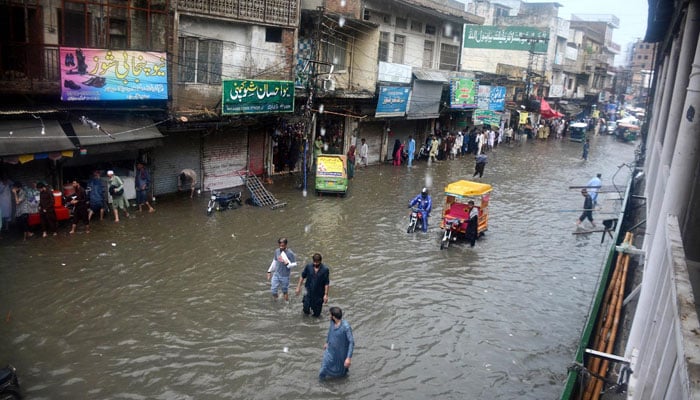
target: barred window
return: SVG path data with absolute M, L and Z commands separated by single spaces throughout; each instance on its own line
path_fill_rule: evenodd
M 180 56 L 179 75 L 178 80 L 182 82 L 212 84 L 221 84 L 222 66 L 223 42 L 218 40 L 202 39 L 190 37 L 181 37 L 179 40 L 179 52 Z
M 388 57 L 390 37 L 390 32 L 380 32 L 379 51 L 378 56 L 378 60 L 381 61 L 388 62 Z
M 457 70 L 458 64 L 459 48 L 456 46 L 445 44 L 441 44 L 440 61 L 439 70 Z

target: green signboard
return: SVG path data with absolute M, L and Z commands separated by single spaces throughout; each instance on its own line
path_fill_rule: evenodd
M 477 48 L 528 51 L 531 50 L 538 53 L 543 53 L 547 52 L 549 36 L 549 29 L 543 29 L 521 26 L 511 26 L 507 27 L 491 26 L 469 26 L 465 29 L 464 36 L 464 48 Z
M 450 83 L 450 108 L 455 109 L 462 109 L 475 108 L 477 105 L 478 80 L 463 78 L 451 78 Z
M 474 112 L 473 117 L 475 125 L 487 125 L 494 126 L 498 127 L 500 125 L 501 115 L 491 110 L 476 109 Z
M 294 112 L 294 83 L 290 81 L 235 80 L 223 81 L 222 108 L 222 114 L 226 115 L 235 114 L 276 113 Z

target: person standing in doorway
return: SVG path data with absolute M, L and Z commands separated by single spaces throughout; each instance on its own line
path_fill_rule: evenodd
M 312 262 L 306 265 L 299 279 L 295 294 L 300 295 L 302 284 L 306 280 L 305 286 L 306 292 L 303 298 L 303 310 L 304 314 L 308 315 L 313 311 L 313 317 L 319 317 L 322 310 L 323 304 L 327 304 L 329 292 L 329 268 L 322 263 L 322 257 L 319 253 L 315 253 L 312 257 Z
M 194 170 L 190 169 L 183 169 L 178 176 L 178 191 L 182 191 L 186 184 L 189 184 L 190 188 L 190 198 L 193 198 L 193 193 L 194 195 L 195 188 L 197 181 L 197 176 Z
M 278 239 L 278 248 L 275 249 L 273 259 L 267 271 L 267 280 L 271 282 L 271 289 L 272 295 L 275 300 L 278 298 L 278 293 L 281 288 L 285 301 L 289 300 L 288 292 L 291 269 L 297 265 L 294 252 L 287 247 L 288 242 L 287 238 L 282 237 Z
M 346 376 L 351 365 L 355 342 L 350 324 L 345 320 L 343 320 L 343 313 L 341 308 L 337 307 L 330 307 L 330 324 L 325 344 L 322 365 L 319 372 L 319 379 L 334 378 Z
M 360 160 L 360 165 L 364 167 L 367 167 L 368 163 L 368 146 L 365 138 L 361 138 L 360 154 L 359 152 Z
M 28 199 L 28 196 L 21 183 L 15 182 L 13 185 L 12 190 L 15 203 L 15 219 L 18 224 L 23 230 L 23 239 L 25 240 L 34 235 L 30 230 L 28 220 L 31 210 L 31 205 Z
M 128 202 L 124 194 L 124 186 L 123 182 L 120 177 L 114 174 L 114 170 L 108 170 L 107 175 L 109 179 L 109 191 L 112 198 L 112 205 L 115 221 L 117 224 L 119 221 L 119 209 L 123 210 L 126 218 L 129 218 L 128 207 Z
M 412 164 L 414 157 L 416 149 L 416 143 L 412 135 L 409 136 L 407 154 L 408 157 L 407 162 L 407 166 L 412 168 Z
M 143 163 L 139 162 L 136 166 L 135 186 L 136 192 L 136 200 L 138 207 L 138 211 L 141 212 L 144 204 L 147 206 L 150 213 L 155 212 L 155 210 L 150 204 L 148 200 L 148 191 L 150 187 L 151 181 L 150 175 Z

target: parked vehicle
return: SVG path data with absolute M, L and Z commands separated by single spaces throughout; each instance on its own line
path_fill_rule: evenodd
M 570 141 L 582 142 L 586 138 L 586 134 L 588 129 L 588 125 L 583 122 L 577 122 L 570 124 L 569 129 Z
M 613 121 L 609 121 L 607 124 L 606 130 L 607 134 L 612 135 L 613 135 L 617 127 L 617 122 Z
M 0 369 L 0 400 L 18 400 L 22 398 L 20 390 L 19 380 L 16 372 L 16 368 L 11 365 L 7 365 L 6 367 Z
M 445 192 L 446 198 L 441 221 L 440 226 L 443 232 L 440 248 L 443 249 L 449 247 L 450 243 L 462 239 L 468 239 L 470 231 L 475 235 L 475 239 L 481 236 L 488 228 L 488 220 L 489 216 L 488 207 L 492 185 L 464 180 L 460 180 L 449 184 L 445 188 Z M 476 229 L 469 226 L 469 215 L 472 207 L 469 203 L 470 200 L 474 201 L 474 205 L 478 210 L 477 224 Z
M 422 229 L 424 222 L 423 215 L 424 211 L 418 208 L 414 207 L 409 215 L 409 223 L 407 233 L 413 233 L 418 229 Z
M 334 154 L 323 154 L 318 156 L 317 161 L 315 184 L 315 188 L 317 195 L 324 193 L 332 193 L 344 196 L 348 189 L 348 184 L 346 156 Z
M 625 142 L 630 142 L 636 140 L 640 130 L 639 126 L 631 124 L 623 123 L 619 123 L 615 131 L 615 135 L 618 140 Z
M 236 192 L 224 193 L 212 191 L 212 192 L 207 208 L 207 215 L 211 215 L 213 211 L 220 211 L 237 208 L 242 205 L 242 192 Z

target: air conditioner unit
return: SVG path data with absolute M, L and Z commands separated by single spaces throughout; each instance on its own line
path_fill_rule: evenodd
M 328 91 L 334 91 L 335 89 L 335 84 L 334 80 L 330 79 L 324 79 L 322 82 L 322 86 L 323 90 Z

